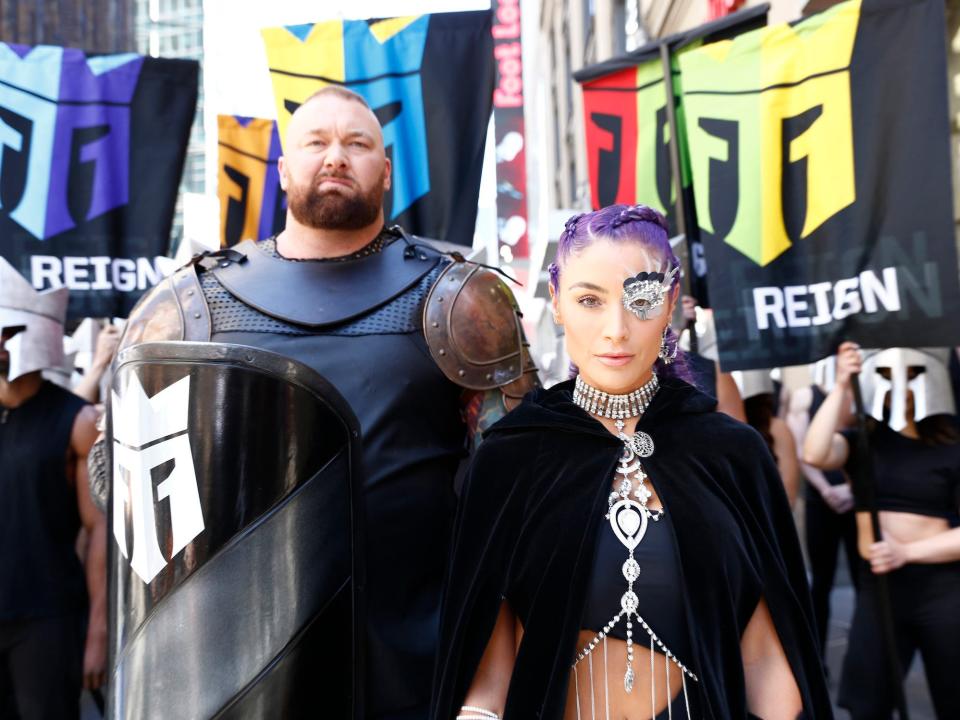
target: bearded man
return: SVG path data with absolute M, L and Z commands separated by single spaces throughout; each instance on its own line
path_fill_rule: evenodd
M 537 384 L 536 370 L 530 358 L 512 294 L 496 274 L 467 261 L 451 246 L 410 236 L 400 228 L 384 226 L 383 196 L 391 188 L 391 168 L 378 121 L 363 97 L 339 86 L 327 86 L 305 101 L 292 116 L 278 170 L 289 201 L 286 228 L 276 237 L 242 244 L 195 260 L 147 295 L 129 319 L 120 350 L 148 340 L 200 340 L 257 347 L 297 360 L 318 371 L 345 397 L 361 426 L 366 568 L 365 717 L 395 720 L 427 718 L 442 586 L 455 507 L 454 477 L 474 438 Z M 351 648 L 333 646 L 326 651 L 349 664 Z M 330 716 L 321 707 L 312 716 Z

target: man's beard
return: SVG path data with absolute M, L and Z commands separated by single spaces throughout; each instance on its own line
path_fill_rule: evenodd
M 344 177 L 337 175 L 323 174 L 317 176 L 309 185 L 303 186 L 290 185 L 287 192 L 288 207 L 296 220 L 303 225 L 316 229 L 329 230 L 355 230 L 367 227 L 376 221 L 382 208 L 383 194 L 382 178 L 366 193 L 359 191 L 348 195 L 335 190 L 322 191 L 318 186 L 324 177 Z

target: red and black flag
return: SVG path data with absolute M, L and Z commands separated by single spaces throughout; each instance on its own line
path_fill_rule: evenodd
M 413 233 L 466 245 L 472 245 L 486 133 L 492 105 L 494 74 L 490 12 L 477 11 L 370 20 L 333 21 L 266 29 L 263 33 L 274 92 L 281 140 L 292 112 L 315 91 L 327 84 L 340 84 L 364 96 L 383 125 L 385 145 L 393 167 L 393 186 L 384 198 L 387 224 L 398 223 Z
M 231 246 L 245 239 L 262 239 L 279 233 L 285 227 L 286 211 L 286 196 L 280 186 L 278 160 L 281 154 L 279 134 L 276 121 L 270 119 L 220 115 L 218 119 L 218 196 L 221 212 L 221 247 Z
M 166 257 L 178 189 L 197 100 L 198 64 L 191 60 L 164 60 L 132 54 L 86 55 L 84 51 L 54 46 L 28 46 L 0 43 L 0 253 L 39 289 L 67 286 L 70 290 L 69 317 L 126 315 L 142 293 L 168 272 L 173 261 Z
M 868 347 L 960 344 L 960 324 L 954 320 L 960 297 L 952 202 L 944 13 L 941 0 L 851 0 L 800 22 L 768 27 L 685 53 L 679 58 L 687 142 L 699 230 L 710 269 L 710 296 L 716 319 L 721 365 L 730 370 L 808 363 L 831 353 L 841 339 L 853 339 Z
M 692 244 L 694 273 L 702 277 L 705 271 L 696 240 L 696 222 L 682 118 L 681 80 L 677 63 L 679 55 L 705 43 L 723 40 L 765 24 L 768 5 L 761 5 L 643 46 L 625 55 L 578 71 L 573 76 L 582 85 L 588 165 L 593 209 L 616 203 L 643 203 L 665 213 L 673 235 L 685 231 Z M 672 168 L 670 143 L 674 133 L 669 121 L 664 67 L 660 47 L 665 44 L 670 50 L 671 76 L 677 120 L 680 126 L 678 150 L 682 180 L 684 223 L 677 216 L 676 187 Z M 702 288 L 698 293 L 701 303 L 705 300 Z

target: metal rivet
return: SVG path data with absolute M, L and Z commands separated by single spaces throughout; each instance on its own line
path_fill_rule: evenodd
M 432 323 L 432 327 L 437 328 L 439 328 L 439 323 L 435 321 Z
M 461 369 L 457 372 L 460 377 L 464 377 L 466 373 L 465 370 Z
M 196 319 L 200 319 L 201 317 L 201 313 L 199 312 L 195 312 L 194 314 L 194 318 Z
M 458 278 L 451 276 L 449 279 L 450 282 L 456 282 Z
M 229 266 L 229 261 L 225 260 L 219 263 L 219 264 L 221 268 L 225 268 Z
M 485 375 L 487 381 L 492 380 L 493 375 L 489 373 Z
M 446 353 L 447 352 L 443 349 L 439 349 L 438 352 L 439 355 L 444 356 Z
M 428 257 L 424 254 L 420 254 L 419 258 L 422 260 L 426 260 L 427 258 Z
M 508 367 L 508 372 L 512 372 L 514 371 L 514 367 L 513 366 L 509 366 L 511 367 Z
M 190 296 L 191 296 L 194 294 L 194 290 L 191 289 L 187 291 L 187 295 Z
M 443 296 L 438 296 L 437 301 L 438 302 L 443 302 L 444 299 Z

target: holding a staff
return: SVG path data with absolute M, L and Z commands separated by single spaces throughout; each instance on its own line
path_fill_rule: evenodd
M 903 678 L 890 678 L 888 658 L 882 642 L 880 576 L 887 576 L 898 664 L 905 674 L 916 651 L 920 651 L 938 719 L 960 718 L 960 685 L 955 678 L 960 656 L 960 531 L 957 525 L 960 502 L 960 429 L 953 405 L 946 368 L 934 351 L 897 348 L 871 353 L 864 362 L 857 344 L 845 341 L 838 350 L 835 385 L 810 424 L 804 444 L 803 461 L 823 470 L 845 469 L 850 477 L 856 477 L 857 463 L 867 461 L 873 468 L 872 484 L 882 540 L 875 540 L 869 510 L 860 496 L 856 503 L 860 573 L 860 588 L 840 684 L 839 705 L 851 711 L 852 720 L 889 718 L 896 701 L 895 690 Z M 851 400 L 851 390 L 860 370 L 867 418 L 865 426 L 870 456 L 857 458 L 858 430 L 837 431 Z

